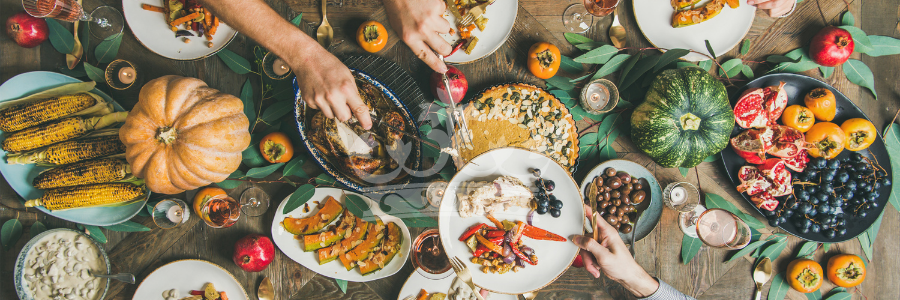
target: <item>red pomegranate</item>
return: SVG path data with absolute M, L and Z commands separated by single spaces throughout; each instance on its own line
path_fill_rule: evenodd
M 772 187 L 767 190 L 768 193 L 775 197 L 784 196 L 792 193 L 793 189 L 791 182 L 792 177 L 783 160 L 779 158 L 769 158 L 762 164 L 758 166 L 762 174 L 772 183 Z
M 249 272 L 258 272 L 263 270 L 273 261 L 275 254 L 273 242 L 268 237 L 258 234 L 251 234 L 237 241 L 234 247 L 233 260 L 242 270 Z
M 772 146 L 766 152 L 771 155 L 783 158 L 791 158 L 796 156 L 802 151 L 800 150 L 808 149 L 812 144 L 805 141 L 803 133 L 793 128 L 780 125 L 774 125 L 770 127 L 774 133 L 773 137 Z
M 806 149 L 801 149 L 798 154 L 792 157 L 782 159 L 785 161 L 785 165 L 792 170 L 796 172 L 800 172 L 804 171 L 809 161 L 809 157 Z
M 764 191 L 764 192 L 751 196 L 751 200 L 758 208 L 770 211 L 774 211 L 776 209 L 779 202 L 774 196 Z
M 809 54 L 811 59 L 820 65 L 828 67 L 833 67 L 842 64 L 847 61 L 854 50 L 854 42 L 850 33 L 846 30 L 832 26 L 828 26 L 819 31 L 810 41 Z
M 752 196 L 764 192 L 771 187 L 772 184 L 763 176 L 759 169 L 753 166 L 742 166 L 738 175 L 741 184 L 737 186 L 737 192 L 746 193 Z
M 775 124 L 780 118 L 785 108 L 788 101 L 788 96 L 784 89 L 785 82 L 780 82 L 778 86 L 771 86 L 763 88 L 763 92 L 765 101 L 765 106 L 767 113 L 768 111 L 769 124 Z
M 454 66 L 448 66 L 447 76 L 448 76 L 450 88 L 452 93 L 452 97 L 455 103 L 459 103 L 464 98 L 468 88 L 468 84 L 467 80 L 462 72 Z M 430 84 L 435 97 L 439 98 L 443 102 L 449 104 L 450 101 L 444 84 L 442 80 L 442 74 L 436 72 L 431 75 Z
M 766 126 L 769 122 L 768 113 L 764 108 L 765 100 L 763 89 L 758 88 L 756 89 L 748 89 L 741 95 L 734 107 L 735 120 L 738 125 L 743 128 L 757 128 Z
M 732 147 L 735 152 L 749 163 L 754 164 L 761 164 L 765 159 L 765 155 L 772 145 L 773 132 L 768 126 L 760 129 L 750 129 L 743 132 L 731 139 L 730 142 Z
M 32 48 L 40 44 L 48 39 L 49 31 L 48 26 L 45 20 L 41 18 L 37 18 L 30 15 L 24 11 L 22 11 L 13 15 L 6 20 L 6 34 L 20 46 L 26 48 Z

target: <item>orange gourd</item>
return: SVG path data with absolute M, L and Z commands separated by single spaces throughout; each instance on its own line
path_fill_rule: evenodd
M 240 166 L 243 151 L 248 147 L 251 139 L 248 129 L 249 121 L 243 112 L 243 103 L 239 98 L 208 87 L 204 82 L 198 79 L 169 75 L 152 80 L 142 87 L 138 102 L 133 108 L 120 131 L 120 138 L 126 146 L 126 159 L 131 165 L 134 176 L 145 179 L 150 191 L 166 194 L 175 194 L 224 180 Z

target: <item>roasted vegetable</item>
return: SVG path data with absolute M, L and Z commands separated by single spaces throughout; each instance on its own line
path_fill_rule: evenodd
M 82 136 L 93 130 L 104 128 L 117 123 L 124 122 L 127 112 L 116 112 L 100 117 L 74 117 L 68 118 L 52 123 L 26 129 L 12 134 L 2 142 L 2 149 L 8 152 L 21 152 L 35 149 Z
M 46 190 L 44 194 L 41 198 L 27 201 L 24 206 L 29 207 L 42 206 L 50 210 L 61 210 L 68 209 L 101 206 L 110 206 L 123 205 L 141 197 L 145 192 L 142 186 L 130 183 L 105 183 L 101 184 L 68 187 Z
M 61 165 L 117 154 L 125 153 L 125 146 L 119 139 L 117 134 L 90 137 L 68 141 L 56 144 L 46 148 L 30 152 L 8 155 L 7 160 L 7 164 L 27 164 L 36 163 L 42 165 Z
M 120 181 L 127 178 L 130 173 L 130 167 L 126 162 L 120 159 L 104 158 L 103 159 L 91 160 L 69 165 L 62 166 L 41 172 L 33 181 L 32 184 L 35 188 L 46 189 L 82 185 L 113 182 Z
M 676 12 L 673 16 L 672 21 L 672 26 L 676 28 L 699 24 L 712 18 L 719 14 L 725 5 L 725 0 L 713 0 L 702 7 L 680 11 Z
M 35 101 L 28 103 L 11 106 L 0 110 L 0 129 L 4 132 L 13 132 L 69 116 L 87 114 L 106 114 L 112 112 L 112 107 L 105 102 L 97 102 L 100 98 L 96 98 L 90 94 L 86 93 L 79 93 L 79 94 L 60 96 Z

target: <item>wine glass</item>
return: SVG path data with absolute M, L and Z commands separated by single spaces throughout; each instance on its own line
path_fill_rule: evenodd
M 706 209 L 701 205 L 697 205 L 693 211 L 679 214 L 679 226 L 686 235 L 699 239 L 705 244 L 712 247 L 730 249 L 734 250 L 744 248 L 749 244 L 752 233 L 748 225 L 737 216 L 726 210 L 718 208 Z
M 261 189 L 257 187 L 251 187 L 242 192 L 240 205 L 243 212 L 249 216 L 253 217 L 263 215 L 269 206 L 269 195 Z
M 415 240 L 410 254 L 412 263 L 417 273 L 428 279 L 436 280 L 446 278 L 453 274 L 449 259 L 442 246 L 439 233 L 437 229 L 428 229 L 421 233 Z
M 90 22 L 90 30 L 91 34 L 98 38 L 102 39 L 115 34 L 121 33 L 124 26 L 122 15 L 118 10 L 110 6 L 101 6 L 95 9 L 90 15 L 86 14 L 81 4 L 75 0 L 22 0 L 22 4 L 27 13 L 35 17 L 42 18 L 51 18 L 67 22 L 85 21 Z
M 439 180 L 433 182 L 429 184 L 425 191 L 425 196 L 430 205 L 437 208 L 440 207 L 441 202 L 448 184 L 446 181 Z
M 585 5 L 573 4 L 566 8 L 562 16 L 562 21 L 567 30 L 574 33 L 582 33 L 587 31 L 593 24 L 593 15 L 587 10 Z
M 162 229 L 168 229 L 173 228 L 188 221 L 190 216 L 190 211 L 186 203 L 179 199 L 163 199 L 154 206 L 151 216 L 155 224 Z

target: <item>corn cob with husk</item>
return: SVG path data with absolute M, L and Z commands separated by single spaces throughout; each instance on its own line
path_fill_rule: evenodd
M 39 125 L 48 122 L 71 116 L 84 115 L 104 115 L 113 112 L 113 107 L 102 98 L 88 93 L 80 93 L 76 94 L 53 97 L 22 104 L 11 106 L 0 110 L 0 129 L 4 132 L 12 132 Z
M 103 116 L 93 117 L 72 117 L 51 123 L 29 128 L 12 134 L 5 139 L 2 143 L 2 149 L 8 152 L 18 152 L 27 151 L 50 145 L 85 135 L 92 131 L 110 126 L 119 123 L 124 122 L 128 112 L 115 112 Z
M 58 188 L 46 190 L 44 194 L 41 198 L 26 201 L 25 206 L 29 207 L 42 206 L 52 211 L 79 208 L 104 206 L 105 207 L 126 205 L 143 198 L 145 191 L 142 185 L 138 185 L 131 183 L 103 183 L 97 184 Z
M 68 164 L 86 160 L 96 158 L 125 153 L 125 146 L 120 140 L 116 131 L 105 132 L 101 135 L 92 136 L 68 141 L 52 145 L 46 148 L 24 153 L 10 154 L 7 157 L 7 164 L 31 164 L 33 163 L 44 166 L 51 166 Z
M 117 182 L 132 178 L 131 174 L 130 165 L 122 159 L 108 158 L 101 158 L 103 159 L 90 160 L 54 168 L 43 171 L 33 180 L 32 185 L 36 188 L 45 189 L 101 183 Z

